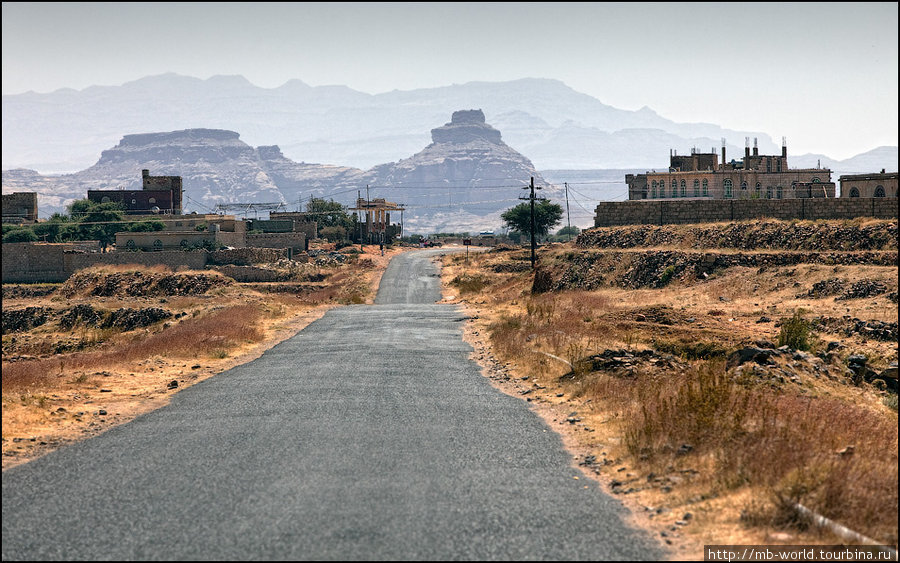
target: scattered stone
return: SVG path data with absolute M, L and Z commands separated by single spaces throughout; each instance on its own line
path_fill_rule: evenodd
M 772 365 L 772 355 L 776 353 L 773 349 L 764 349 L 756 347 L 745 347 L 730 354 L 727 359 L 727 368 L 730 369 L 752 361 L 761 365 Z
M 167 389 L 170 390 L 174 389 L 178 387 L 178 382 L 177 380 L 173 380 L 167 384 Z

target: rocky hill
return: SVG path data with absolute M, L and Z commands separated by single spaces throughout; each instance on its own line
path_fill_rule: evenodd
M 39 198 L 39 213 L 42 218 L 54 212 L 64 212 L 66 205 L 75 199 L 84 198 L 89 189 L 141 189 L 141 169 L 149 169 L 153 175 L 177 175 L 183 177 L 185 193 L 184 210 L 210 212 L 217 203 L 236 202 L 294 202 L 300 193 L 320 195 L 324 192 L 323 182 L 333 185 L 337 178 L 361 172 L 354 169 L 292 162 L 284 158 L 277 147 L 254 148 L 241 141 L 237 132 L 207 129 L 190 129 L 180 131 L 127 135 L 113 148 L 103 151 L 97 163 L 85 170 L 76 173 L 57 176 L 42 176 L 33 171 L 20 169 L 3 172 L 3 191 L 37 191 Z
M 365 197 L 367 185 L 372 198 L 379 197 L 407 205 L 409 225 L 420 232 L 451 229 L 455 231 L 493 229 L 499 227 L 499 213 L 517 203 L 522 189 L 534 176 L 536 184 L 545 187 L 544 196 L 553 192 L 529 160 L 502 142 L 500 131 L 487 124 L 481 109 L 454 112 L 450 122 L 432 130 L 432 143 L 420 152 L 399 162 L 380 165 L 366 171 L 350 167 L 297 162 L 285 156 L 278 145 L 253 147 L 241 140 L 238 132 L 216 129 L 198 129 L 125 135 L 116 146 L 102 152 L 99 160 L 90 168 L 71 174 L 47 177 L 27 169 L 4 170 L 2 174 L 3 192 L 36 191 L 39 199 L 39 215 L 44 218 L 55 212 L 63 212 L 70 201 L 86 197 L 88 189 L 141 189 L 141 169 L 149 169 L 152 175 L 177 175 L 183 177 L 185 211 L 211 212 L 218 203 L 285 203 L 286 209 L 295 210 L 311 197 L 329 198 L 344 204 L 353 204 L 358 191 Z
M 499 131 L 487 123 L 482 109 L 456 111 L 452 114 L 451 121 L 431 131 L 432 143 L 412 157 L 394 163 L 377 166 L 362 176 L 367 185 L 388 189 L 389 198 L 404 202 L 410 211 L 408 224 L 413 228 L 430 225 L 437 230 L 478 230 L 499 224 L 499 213 L 517 204 L 523 188 L 534 178 L 535 184 L 550 189 L 546 181 L 535 168 L 531 161 L 503 142 Z

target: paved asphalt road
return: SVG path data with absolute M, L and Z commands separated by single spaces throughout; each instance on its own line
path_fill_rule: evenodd
M 178 392 L 167 406 L 100 435 L 2 473 L 2 559 L 170 560 L 175 559 L 459 560 L 510 559 L 572 560 L 655 559 L 662 555 L 647 536 L 624 526 L 622 507 L 573 469 L 558 437 L 520 400 L 495 391 L 468 357 L 471 348 L 461 340 L 462 314 L 453 305 L 439 305 L 439 279 L 429 251 L 398 254 L 386 272 L 375 305 L 339 307 L 258 359 Z

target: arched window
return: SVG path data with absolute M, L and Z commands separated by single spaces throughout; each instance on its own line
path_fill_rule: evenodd
M 106 203 L 110 202 L 110 198 L 107 196 L 103 196 L 101 199 L 101 203 Z
M 883 186 L 880 185 L 875 187 L 874 197 L 878 198 L 882 198 L 886 197 L 885 190 Z
M 816 177 L 813 177 L 811 181 L 813 182 L 811 183 L 821 183 L 821 182 L 820 178 Z
M 686 181 L 685 180 L 681 180 L 680 185 L 680 196 L 683 197 L 687 197 L 686 185 Z
M 779 199 L 783 199 L 783 190 L 782 186 L 777 186 L 776 191 L 776 198 Z
M 126 241 L 126 249 L 130 250 L 134 250 L 136 247 L 136 245 L 133 239 L 130 239 Z
M 163 246 L 163 242 L 159 239 L 155 239 L 157 240 L 154 240 L 153 245 L 152 244 L 154 250 L 162 250 Z
M 757 182 L 755 189 L 755 194 L 757 198 L 760 198 L 761 196 L 761 183 Z
M 676 196 L 677 198 L 677 181 L 673 179 L 671 183 L 671 197 L 675 198 Z
M 657 182 L 654 180 L 651 185 L 651 198 L 654 199 L 657 197 Z
M 746 181 L 742 181 L 740 187 L 742 191 L 746 191 L 748 188 L 747 182 Z
M 733 194 L 732 195 L 733 184 L 731 179 L 725 179 L 723 183 L 724 193 L 724 198 L 732 198 Z
M 699 197 L 700 195 L 700 184 L 699 180 L 695 179 L 693 183 L 693 193 L 694 197 Z
M 772 199 L 773 195 L 773 191 L 771 186 L 767 186 L 766 191 L 766 199 Z
M 702 194 L 705 198 L 709 195 L 708 184 L 708 180 L 703 178 L 702 183 Z
M 849 196 L 851 198 L 859 198 L 860 194 L 858 188 L 854 187 L 850 189 Z
M 155 204 L 156 202 L 155 198 L 152 198 L 152 197 L 148 199 L 148 203 L 151 204 Z

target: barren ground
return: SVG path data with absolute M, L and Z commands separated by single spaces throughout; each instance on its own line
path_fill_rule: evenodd
M 723 266 L 693 267 L 712 254 L 735 255 L 737 248 L 699 246 L 689 227 L 673 228 L 676 242 L 651 247 L 621 243 L 632 235 L 609 230 L 588 240 L 619 240 L 617 247 L 571 243 L 546 246 L 538 254 L 544 292 L 532 293 L 534 279 L 527 251 L 499 249 L 471 257 L 446 256 L 442 272 L 446 301 L 460 303 L 471 318 L 465 333 L 485 374 L 502 391 L 521 398 L 563 435 L 576 465 L 631 508 L 635 524 L 655 531 L 677 559 L 702 559 L 704 544 L 853 544 L 811 526 L 788 509 L 796 501 L 876 541 L 897 545 L 897 392 L 886 390 L 881 374 L 897 359 L 897 277 L 896 222 L 887 222 L 894 240 L 864 258 L 845 250 L 837 260 L 814 251 L 797 260 L 796 250 L 767 249 L 766 254 L 787 256 L 788 265 Z M 795 315 L 805 323 L 810 338 L 805 350 L 777 349 L 784 326 Z M 728 365 L 734 351 L 759 346 L 769 359 Z M 872 371 L 865 379 L 854 378 L 847 359 L 864 354 Z M 831 225 L 798 223 L 804 229 L 870 227 L 859 222 Z
M 238 283 L 213 271 L 183 272 L 122 267 L 86 271 L 81 279 L 86 286 L 4 284 L 3 312 L 2 469 L 26 462 L 66 443 L 88 438 L 166 404 L 174 392 L 258 357 L 266 350 L 292 336 L 330 308 L 345 303 L 372 302 L 389 259 L 404 248 L 388 249 L 382 258 L 377 247 L 366 247 L 364 253 L 344 264 L 306 264 L 291 280 L 281 283 Z M 102 314 L 125 309 L 144 312 L 160 308 L 174 316 L 140 327 L 104 326 L 81 317 L 70 327 L 62 318 L 79 306 L 88 306 Z M 224 284 L 190 294 L 127 295 L 122 286 L 139 287 L 138 281 L 156 276 L 164 282 L 179 278 L 225 280 Z M 36 317 L 28 307 L 43 308 L 49 319 L 39 326 L 8 330 L 7 324 L 16 310 L 23 319 Z

